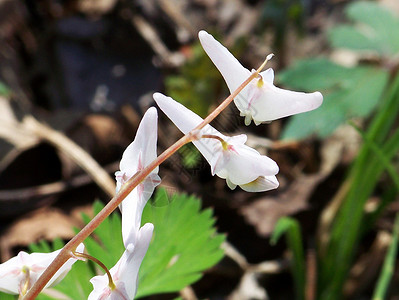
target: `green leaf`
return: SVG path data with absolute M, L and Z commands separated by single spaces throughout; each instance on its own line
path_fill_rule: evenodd
M 273 246 L 283 234 L 286 234 L 286 238 L 288 247 L 292 253 L 293 258 L 292 267 L 292 274 L 294 279 L 295 285 L 296 295 L 296 299 L 305 299 L 305 280 L 306 276 L 305 271 L 305 260 L 302 239 L 299 223 L 295 219 L 287 217 L 281 217 L 278 221 L 273 231 L 270 242 Z
M 124 251 L 124 248 L 121 231 L 121 218 L 119 212 L 115 212 L 107 218 L 94 230 L 94 234 L 86 239 L 84 243 L 88 253 L 98 259 L 110 269 L 118 260 Z M 93 206 L 94 216 L 105 206 L 100 201 L 96 201 Z M 90 220 L 89 216 L 83 215 L 86 225 Z
M 342 194 L 343 199 L 342 204 L 335 216 L 332 223 L 328 240 L 319 244 L 318 267 L 317 299 L 341 299 L 344 285 L 349 273 L 354 256 L 357 251 L 360 240 L 371 226 L 365 223 L 365 204 L 370 198 L 387 164 L 380 163 L 384 160 L 390 162 L 399 150 L 399 130 L 395 126 L 399 113 L 399 76 L 396 76 L 385 93 L 378 111 L 375 115 L 366 133 L 367 141 L 360 150 L 350 172 L 349 176 L 343 186 L 348 186 L 347 192 Z M 369 146 L 371 142 L 379 148 L 384 159 L 382 161 Z M 396 186 L 392 185 L 392 192 L 382 195 L 393 200 L 397 194 Z M 397 129 L 392 133 L 393 128 Z
M 399 30 L 399 19 L 390 11 L 377 3 L 369 1 L 359 1 L 351 3 L 347 6 L 345 11 L 348 18 L 354 21 L 354 25 L 340 25 L 330 30 L 328 37 L 333 47 L 345 48 L 355 50 L 370 50 L 378 53 L 381 55 L 391 55 L 396 54 L 399 50 L 399 37 L 397 33 Z
M 200 153 L 195 146 L 191 143 L 189 143 L 180 148 L 178 152 L 181 154 L 182 158 L 182 163 L 185 168 L 193 168 L 197 167 L 202 160 L 202 157 Z
M 16 300 L 18 299 L 18 295 L 13 295 L 1 292 L 0 293 L 0 299 L 3 300 Z
M 143 213 L 143 223 L 150 222 L 154 224 L 154 239 L 149 248 L 140 270 L 137 298 L 152 294 L 179 291 L 184 287 L 196 281 L 202 276 L 201 272 L 217 263 L 224 256 L 220 246 L 225 239 L 223 235 L 217 234 L 213 226 L 215 221 L 212 217 L 211 209 L 200 211 L 201 201 L 193 196 L 181 195 L 175 195 L 169 200 L 165 200 L 170 205 L 161 207 L 147 205 Z M 157 193 L 162 197 L 168 197 L 161 188 Z
M 282 72 L 278 78 L 280 82 L 292 88 L 307 91 L 313 91 L 317 90 L 321 91 L 324 97 L 322 106 L 313 111 L 291 117 L 282 134 L 282 139 L 300 139 L 308 136 L 314 134 L 320 137 L 325 137 L 331 134 L 336 128 L 347 120 L 354 117 L 366 117 L 373 111 L 377 104 L 387 83 L 388 77 L 388 73 L 384 70 L 368 66 L 360 66 L 352 68 L 347 68 L 336 64 L 324 58 L 299 61 L 290 68 Z
M 11 90 L 9 89 L 7 85 L 6 85 L 2 82 L 0 82 L 0 96 L 6 96 L 6 97 L 10 95 L 11 94 Z
M 396 258 L 398 250 L 399 228 L 399 214 L 397 214 L 395 218 L 394 227 L 392 236 L 392 240 L 387 252 L 381 272 L 376 286 L 373 297 L 374 300 L 380 300 L 385 299 L 386 294 L 395 269 Z

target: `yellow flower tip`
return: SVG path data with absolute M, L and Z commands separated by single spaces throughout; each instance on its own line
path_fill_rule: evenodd
M 228 150 L 229 146 L 229 144 L 227 142 L 223 140 L 224 141 L 221 141 L 222 146 L 223 150 Z
M 30 287 L 30 271 L 29 267 L 25 266 L 23 266 L 22 269 L 22 271 L 25 275 L 24 283 L 23 284 L 20 293 L 20 295 L 24 296 L 28 291 Z
M 29 274 L 30 269 L 29 268 L 28 266 L 23 266 L 22 268 L 22 272 L 25 274 Z
M 263 79 L 261 75 L 258 76 L 260 77 L 259 80 L 257 82 L 257 87 L 259 88 L 263 87 L 264 84 Z
M 116 286 L 113 281 L 109 281 L 109 284 L 108 285 L 111 290 L 112 291 L 116 289 Z

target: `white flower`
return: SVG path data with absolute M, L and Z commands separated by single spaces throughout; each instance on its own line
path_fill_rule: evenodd
M 125 248 L 126 249 L 119 260 L 109 272 L 112 278 L 112 284 L 106 274 L 93 277 L 90 281 L 93 285 L 93 289 L 88 298 L 90 300 L 132 300 L 136 294 L 138 274 L 141 263 L 145 255 L 152 237 L 153 229 L 153 224 L 148 223 L 140 228 L 143 209 L 151 196 L 155 188 L 160 182 L 157 167 L 123 200 L 121 204 L 122 218 L 122 235 Z M 137 131 L 134 141 L 128 146 L 123 154 L 120 164 L 120 171 L 116 172 L 117 188 L 117 193 L 124 183 L 134 175 L 155 160 L 157 156 L 156 152 L 157 132 L 157 110 L 152 106 L 144 115 Z
M 115 173 L 117 184 L 117 193 L 125 182 L 131 178 L 135 173 L 141 170 L 157 158 L 157 110 L 152 106 L 144 115 L 137 131 L 135 139 L 126 149 L 123 154 L 120 164 L 120 170 Z M 151 196 L 155 188 L 161 181 L 158 175 L 158 166 L 152 173 L 131 192 L 122 202 L 120 207 L 122 212 L 122 234 L 125 247 L 129 244 L 135 243 L 135 234 L 140 227 L 142 212 L 148 200 Z M 132 234 L 129 233 L 133 230 Z
M 252 119 L 256 125 L 265 122 L 269 122 L 276 119 L 312 110 L 320 106 L 323 100 L 321 92 L 307 93 L 290 91 L 278 88 L 273 85 L 274 75 L 274 71 L 270 68 L 265 71 L 261 72 L 259 77 L 251 81 L 240 93 L 234 100 L 235 103 L 240 112 L 240 115 L 245 117 L 245 124 L 249 125 Z M 242 65 L 226 48 L 213 38 L 213 36 L 204 31 L 199 31 L 199 37 L 200 41 L 205 51 L 223 76 L 231 93 L 236 90 L 252 73 Z
M 18 255 L 1 264 L 0 265 L 0 291 L 11 294 L 20 294 L 24 295 L 33 285 L 62 249 L 49 253 L 35 253 L 29 254 L 23 251 L 19 252 Z M 75 258 L 70 258 L 55 274 L 47 284 L 45 288 L 55 285 L 63 279 L 69 271 L 76 260 Z M 84 245 L 80 244 L 77 249 L 78 252 L 84 252 Z
M 225 179 L 229 187 L 233 189 L 238 185 L 243 189 L 247 191 L 256 192 L 270 190 L 278 187 L 278 181 L 274 175 L 278 173 L 278 166 L 274 161 L 266 156 L 260 154 L 255 150 L 245 145 L 247 136 L 243 134 L 238 136 L 228 137 L 219 132 L 210 125 L 206 125 L 197 136 L 202 139 L 192 141 L 211 166 L 212 175 L 216 175 Z M 153 96 L 155 101 L 161 109 L 183 133 L 187 134 L 203 121 L 202 118 L 171 98 L 156 92 Z
M 107 274 L 93 277 L 90 281 L 93 285 L 93 290 L 89 295 L 88 300 L 132 300 L 136 294 L 137 290 L 137 286 L 138 274 L 141 263 L 145 255 L 152 237 L 153 229 L 153 224 L 147 223 L 137 232 L 135 244 L 129 244 L 127 248 L 117 263 L 110 271 L 115 286 L 111 288 L 109 285 Z

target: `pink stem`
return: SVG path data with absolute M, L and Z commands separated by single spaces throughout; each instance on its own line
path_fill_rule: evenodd
M 128 195 L 132 190 L 136 187 L 158 166 L 184 145 L 198 138 L 195 133 L 209 123 L 221 113 L 231 102 L 254 78 L 258 76 L 261 71 L 268 60 L 267 58 L 264 63 L 254 72 L 228 97 L 192 131 L 182 137 L 167 149 L 145 168 L 138 172 L 127 181 L 121 188 L 118 194 L 114 196 L 102 210 L 72 239 L 67 243 L 54 260 L 35 283 L 25 296 L 21 299 L 26 300 L 34 300 L 47 283 L 69 258 L 73 257 L 73 253 L 79 244 L 83 242 L 118 206 Z

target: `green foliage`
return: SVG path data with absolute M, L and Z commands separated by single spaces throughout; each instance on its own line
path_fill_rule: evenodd
M 391 243 L 387 252 L 384 262 L 383 267 L 380 274 L 373 297 L 374 300 L 380 300 L 385 299 L 386 294 L 395 268 L 395 264 L 398 250 L 399 230 L 399 214 L 397 214 L 395 220 Z
M 7 294 L 2 292 L 0 292 L 0 299 L 3 300 L 17 300 L 18 298 L 18 296 L 16 295 Z
M 385 56 L 393 55 L 399 52 L 399 47 L 399 19 L 392 12 L 377 3 L 369 1 L 358 1 L 350 4 L 346 7 L 345 12 L 348 18 L 354 22 L 354 25 L 343 25 L 335 27 L 329 31 L 329 39 L 333 47 L 361 50 L 372 51 Z
M 274 49 L 282 49 L 288 28 L 292 28 L 293 26 L 288 26 L 293 24 L 294 28 L 300 32 L 302 32 L 306 13 L 306 6 L 302 0 L 271 0 L 265 1 L 261 9 L 261 13 L 258 22 L 258 29 L 262 32 L 272 24 L 275 35 L 274 40 Z
M 201 201 L 193 196 L 181 195 L 176 195 L 169 197 L 164 189 L 158 189 L 153 202 L 166 204 L 154 206 L 150 203 L 147 204 L 142 217 L 142 223 L 153 223 L 155 228 L 153 238 L 139 272 L 139 284 L 136 298 L 154 294 L 178 291 L 201 278 L 202 271 L 215 265 L 224 255 L 223 251 L 220 247 L 225 238 L 224 235 L 217 234 L 214 225 L 215 220 L 212 216 L 212 209 L 201 210 Z M 117 262 L 124 250 L 121 233 L 121 214 L 115 213 L 109 217 L 95 230 L 93 235 L 85 240 L 86 252 L 102 261 L 109 269 Z M 72 269 L 60 283 L 52 288 L 58 292 L 72 299 L 86 299 L 92 290 L 92 286 L 89 280 L 102 271 L 96 270 L 92 263 L 78 262 L 73 265 Z M 30 245 L 30 251 L 35 252 L 50 252 L 61 248 L 65 245 L 62 240 L 56 239 L 51 245 L 44 241 Z M 96 201 L 92 208 L 95 215 L 103 208 L 103 204 Z M 42 300 L 54 299 L 44 291 L 37 299 Z M 86 223 L 90 222 L 90 217 L 83 213 L 83 219 Z M 7 298 L 0 293 L 0 299 L 16 299 L 15 295 Z
M 0 82 L 0 96 L 9 96 L 11 92 L 7 85 L 6 85 L 2 82 Z
M 296 295 L 296 299 L 300 300 L 305 298 L 305 280 L 306 276 L 305 271 L 305 260 L 302 239 L 299 223 L 295 219 L 287 217 L 283 217 L 278 220 L 271 237 L 270 241 L 272 245 L 276 244 L 279 238 L 284 234 L 286 234 L 286 239 L 288 247 L 292 253 L 293 258 L 292 261 L 292 272 L 295 284 Z
M 109 269 L 116 263 L 124 251 L 121 229 L 121 216 L 117 213 L 113 213 L 100 224 L 94 231 L 94 235 L 87 238 L 84 243 L 88 254 L 100 260 Z M 94 216 L 105 206 L 100 202 L 96 201 L 93 206 Z M 88 215 L 82 214 L 83 221 L 87 224 L 91 219 Z
M 181 67 L 178 74 L 174 75 L 170 75 L 165 78 L 165 84 L 166 94 L 178 101 L 194 112 L 203 117 L 205 117 L 208 113 L 209 108 L 217 99 L 218 92 L 223 85 L 222 84 L 222 79 L 218 71 L 202 48 L 199 43 L 189 48 L 191 57 L 186 64 Z
M 348 119 L 355 117 L 367 117 L 373 111 L 385 88 L 388 80 L 388 71 L 382 67 L 361 65 L 350 68 L 340 66 L 324 58 L 300 61 L 279 76 L 280 82 L 289 87 L 306 91 L 320 90 L 325 98 L 321 107 L 314 111 L 297 115 L 291 118 L 283 132 L 282 137 L 286 139 L 299 139 L 314 134 L 320 137 L 325 137 L 331 134 L 337 127 Z M 329 31 L 328 38 L 333 47 L 372 52 L 390 58 L 399 52 L 399 19 L 384 7 L 372 1 L 358 1 L 349 4 L 346 8 L 345 12 L 348 18 L 353 21 L 354 25 L 342 25 L 334 27 Z
M 153 241 L 142 264 L 140 272 L 139 287 L 137 297 L 158 293 L 178 291 L 184 287 L 196 281 L 202 276 L 201 272 L 217 263 L 223 256 L 223 252 L 219 247 L 226 237 L 217 233 L 213 226 L 215 221 L 212 217 L 212 210 L 208 209 L 200 211 L 200 199 L 182 194 L 172 196 L 169 206 L 158 207 L 147 205 L 144 211 L 142 220 L 143 224 L 147 222 L 153 223 L 155 228 Z M 157 191 L 156 197 L 165 197 L 165 191 Z
M 358 245 L 361 238 L 365 232 L 364 219 L 364 206 L 371 195 L 383 171 L 388 168 L 393 157 L 399 150 L 399 129 L 392 130 L 399 114 L 399 76 L 397 76 L 390 86 L 377 113 L 365 135 L 366 142 L 359 153 L 347 180 L 350 184 L 349 189 L 332 225 L 330 239 L 322 248 L 319 254 L 318 287 L 318 299 L 342 299 L 342 290 Z M 395 190 L 388 195 L 390 199 L 394 199 L 398 192 L 395 185 Z M 379 155 L 375 155 L 377 147 Z
M 283 132 L 282 139 L 300 139 L 315 133 L 320 137 L 325 137 L 329 135 L 340 125 L 345 122 L 348 118 L 368 116 L 375 108 L 383 92 L 388 80 L 388 73 L 384 70 L 375 67 L 365 66 L 360 66 L 352 68 L 347 68 L 336 64 L 324 58 L 299 61 L 289 69 L 281 73 L 279 77 L 279 81 L 295 89 L 299 89 L 307 91 L 320 90 L 325 98 L 321 107 L 313 111 L 297 115 L 290 119 Z
M 184 145 L 183 147 L 179 149 L 179 153 L 181 154 L 182 159 L 182 163 L 185 168 L 195 168 L 202 160 L 202 156 L 195 146 L 191 143 Z

